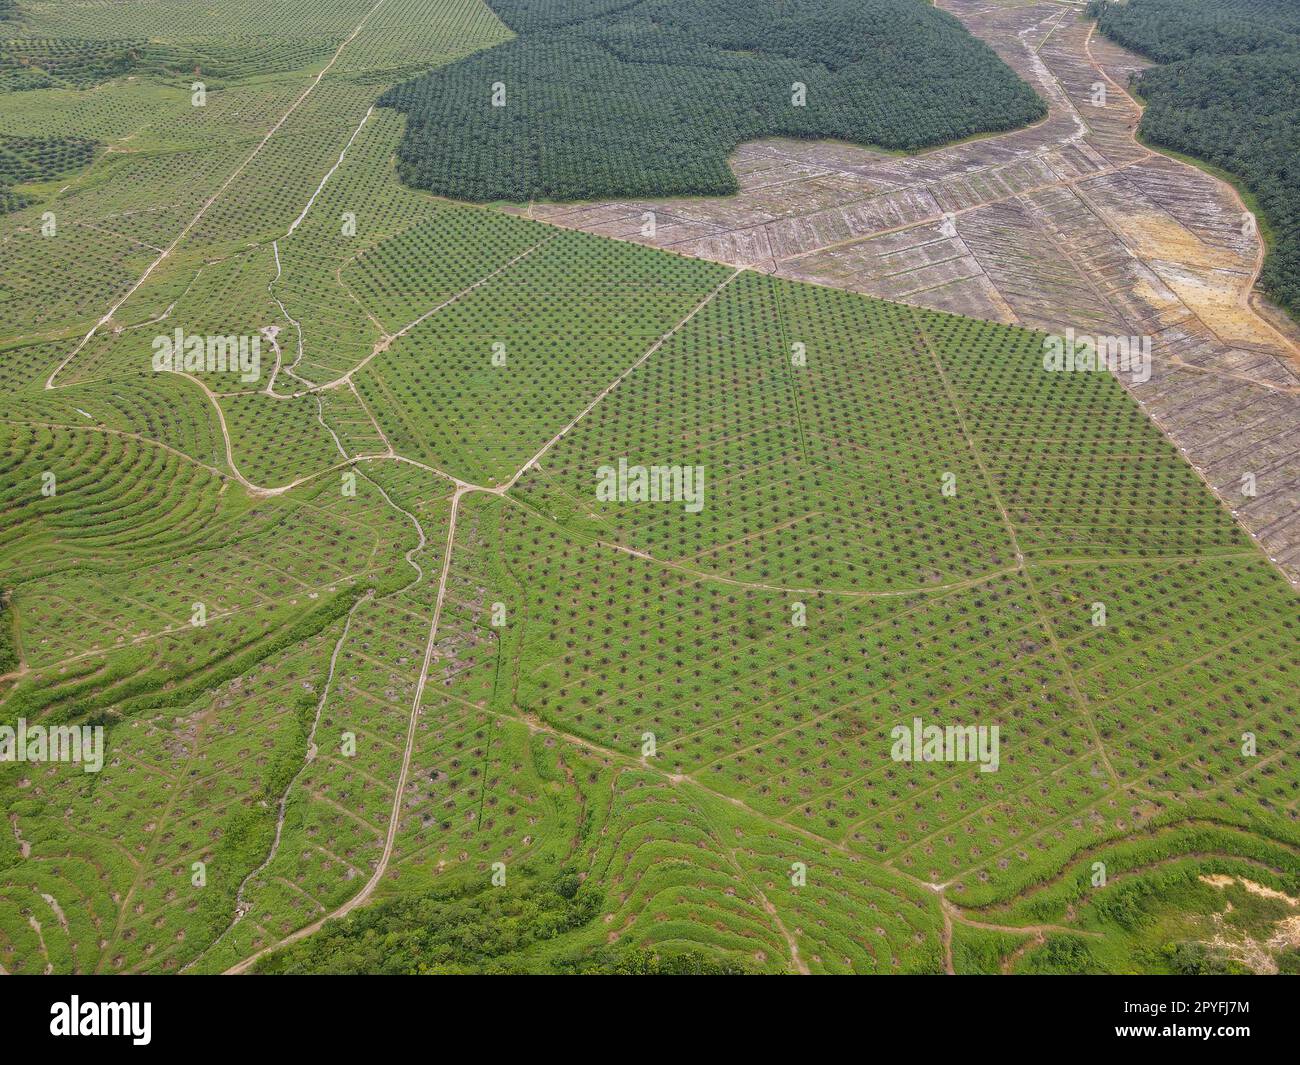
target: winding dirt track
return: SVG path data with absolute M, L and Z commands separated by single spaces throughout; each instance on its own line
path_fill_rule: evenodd
M 1256 309 L 1263 247 L 1245 207 L 1232 187 L 1190 165 L 1150 150 L 1135 139 L 1141 109 L 1125 90 L 1130 75 L 1150 64 L 1095 34 L 1080 5 L 1030 0 L 935 0 L 999 53 L 1049 103 L 1048 117 L 1031 127 L 903 157 L 843 144 L 773 139 L 746 144 L 731 159 L 742 190 L 733 197 L 529 206 L 533 218 L 871 296 L 1058 333 L 1151 337 L 1155 366 L 1146 384 L 1120 379 L 1293 585 L 1300 585 L 1300 345 Z M 642 235 L 643 214 L 655 214 L 654 237 Z M 1243 495 L 1244 475 L 1254 474 L 1256 495 Z

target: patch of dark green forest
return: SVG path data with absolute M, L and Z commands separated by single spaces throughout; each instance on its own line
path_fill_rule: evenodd
M 1300 316 L 1300 6 L 1292 0 L 1128 0 L 1124 3 L 1092 0 L 1088 12 L 1098 19 L 1100 30 L 1118 43 L 1163 64 L 1143 72 L 1134 85 L 1147 105 L 1139 131 L 1147 142 L 1201 159 L 1237 176 L 1256 199 L 1269 228 L 1271 244 L 1261 278 L 1261 287 L 1294 316 Z
M 578 931 L 595 921 L 602 910 L 604 899 L 569 871 L 538 873 L 522 868 L 507 887 L 492 887 L 485 878 L 361 908 L 339 921 L 330 922 L 312 936 L 266 956 L 255 968 L 259 974 L 414 975 L 482 974 L 739 975 L 747 972 L 742 966 L 695 951 L 663 953 L 627 946 L 582 950 L 569 954 L 536 949 L 568 933 Z
M 971 36 L 957 19 L 919 0 L 639 0 L 488 0 L 517 38 L 391 89 L 379 101 L 406 114 L 408 122 L 398 153 L 400 174 L 409 184 L 458 199 L 477 201 L 561 200 L 733 193 L 738 185 L 726 159 L 740 143 L 766 136 L 836 139 L 895 150 L 913 150 L 1024 125 L 1045 115 L 1045 104 L 982 42 Z

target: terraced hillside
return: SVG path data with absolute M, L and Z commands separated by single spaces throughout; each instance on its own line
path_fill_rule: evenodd
M 6 92 L 0 134 L 94 140 L 94 162 L 55 182 L 15 186 L 32 202 L 1 218 L 3 309 L 0 723 L 105 725 L 103 769 L 57 762 L 0 763 L 0 965 L 8 972 L 697 972 L 882 973 L 1295 967 L 1299 879 L 1296 592 L 1110 373 L 1044 373 L 1043 334 L 620 241 L 408 189 L 395 175 L 403 118 L 374 103 L 392 85 L 509 36 L 478 0 L 314 0 L 222 7 L 224 22 L 184 0 L 145 0 L 128 8 L 28 2 L 15 24 L 26 39 L 149 40 L 208 54 L 224 41 L 273 42 L 283 68 L 222 72 L 195 104 L 195 74 L 140 69 L 87 88 L 48 84 Z M 914 721 L 1000 730 L 997 762 L 898 759 L 896 729 Z M 654 502 L 600 489 L 619 461 L 697 471 L 694 494 Z M 177 334 L 259 342 L 260 364 L 154 363 Z

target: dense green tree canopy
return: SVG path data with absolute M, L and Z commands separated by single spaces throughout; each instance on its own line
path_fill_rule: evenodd
M 495 12 L 519 35 L 513 40 L 395 88 L 380 101 L 408 114 L 407 132 L 399 151 L 401 174 L 412 185 L 474 201 L 725 194 L 737 188 L 726 157 L 740 142 L 764 136 L 829 137 L 905 151 L 1024 124 L 1045 113 L 1038 96 L 954 18 L 919 0 L 706 0 L 688 5 L 660 0 L 491 0 Z
M 1144 72 L 1136 87 L 1148 104 L 1140 130 L 1150 142 L 1203 159 L 1240 177 L 1257 198 L 1274 237 L 1261 280 L 1264 289 L 1294 314 L 1300 310 L 1300 8 L 1289 0 L 1129 0 L 1124 5 L 1095 0 L 1090 9 L 1099 19 L 1100 29 L 1118 42 L 1165 64 Z
M 509 889 L 489 887 L 484 881 L 398 898 L 356 911 L 344 920 L 328 924 L 317 935 L 268 956 L 258 967 L 260 973 L 317 974 L 368 974 L 546 973 L 634 975 L 736 975 L 745 972 L 735 964 L 693 951 L 664 954 L 628 946 L 579 952 L 547 951 L 538 948 L 596 920 L 602 901 L 598 894 L 582 889 L 577 875 L 567 871 L 551 872 Z

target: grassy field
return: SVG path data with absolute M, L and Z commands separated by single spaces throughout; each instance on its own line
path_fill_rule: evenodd
M 129 5 L 19 3 L 6 53 L 125 54 L 125 71 L 51 63 L 4 90 L 0 135 L 93 143 L 92 159 L 54 181 L 11 185 L 26 204 L 1 217 L 0 477 L 0 723 L 105 725 L 105 764 L 0 763 L 0 965 L 8 972 L 436 971 L 1111 972 L 1295 966 L 1281 932 L 1300 888 L 1296 594 L 1110 374 L 1043 372 L 1041 335 L 625 244 L 410 190 L 395 174 L 403 118 L 373 104 L 389 86 L 510 36 L 479 0 L 312 0 L 208 9 L 180 0 Z M 893 759 L 892 729 L 913 722 L 1000 727 L 1000 765 Z M 621 462 L 700 469 L 700 506 L 602 497 L 599 470 Z M 156 342 L 176 332 L 258 341 L 256 378 L 206 365 L 156 372 Z

